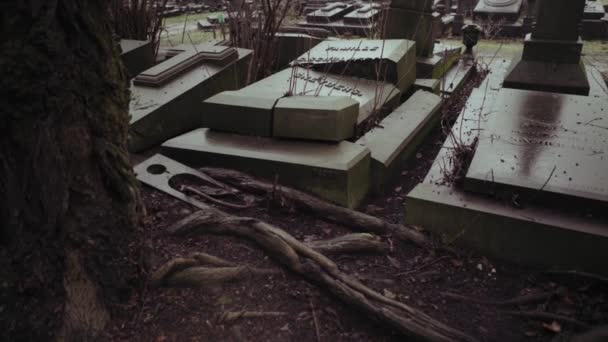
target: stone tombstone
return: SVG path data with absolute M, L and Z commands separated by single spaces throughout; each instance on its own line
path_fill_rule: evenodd
M 291 96 L 347 96 L 359 102 L 359 112 L 356 125 L 362 124 L 374 113 L 380 112 L 380 108 L 392 109 L 397 107 L 401 93 L 398 88 L 389 83 L 318 71 L 297 67 L 291 67 L 265 78 L 242 89 L 243 92 L 279 92 Z
M 237 169 L 253 175 L 271 180 L 303 190 L 328 201 L 350 208 L 356 208 L 362 203 L 370 188 L 370 151 L 366 147 L 346 141 L 332 143 L 268 138 L 219 132 L 203 128 L 182 135 L 165 142 L 161 148 L 161 154 L 192 167 L 210 166 Z
M 416 45 L 413 41 L 402 39 L 372 40 L 361 39 L 353 40 L 328 40 L 324 41 L 302 55 L 292 63 L 292 65 L 309 66 L 318 71 L 328 72 L 338 75 L 346 75 L 360 77 L 372 80 L 378 80 L 378 67 L 383 67 L 380 71 L 381 77 L 397 86 L 401 92 L 406 92 L 416 79 Z
M 370 25 L 379 20 L 382 12 L 382 8 L 381 4 L 377 3 L 369 3 L 365 4 L 356 10 L 349 13 L 344 16 L 343 21 L 345 25 Z
M 219 93 L 201 103 L 198 108 L 202 114 L 202 127 L 225 132 L 265 137 L 280 136 L 306 139 L 336 141 L 352 135 L 350 128 L 358 127 L 374 113 L 381 113 L 392 109 L 397 106 L 401 93 L 396 87 L 388 83 L 332 74 L 296 67 L 292 67 L 279 72 L 237 91 Z M 328 110 L 339 103 L 321 99 L 323 97 L 349 98 L 358 104 L 355 108 L 348 108 L 348 112 Z M 306 116 L 318 118 L 300 126 L 310 128 L 313 132 L 305 132 L 301 129 L 296 132 L 286 122 L 287 113 L 301 122 Z M 292 99 L 290 105 L 282 99 L 289 98 L 317 97 L 319 106 L 316 110 L 308 109 L 310 100 L 297 101 L 301 106 L 300 113 L 294 114 L 294 104 Z M 329 133 L 322 133 L 332 121 L 336 128 Z M 277 126 L 277 110 L 281 120 Z M 353 109 L 355 122 L 351 123 Z M 275 134 L 273 128 L 282 130 Z
M 198 45 L 183 48 L 179 51 L 171 51 L 169 59 L 139 74 L 132 82 L 130 108 L 129 151 L 138 152 L 150 147 L 161 144 L 165 140 L 200 126 L 200 113 L 201 101 L 222 91 L 235 90 L 243 86 L 251 51 L 243 49 L 211 45 Z
M 431 57 L 433 53 L 435 33 L 435 21 L 432 11 L 433 0 L 392 0 L 390 4 L 386 21 L 386 29 L 385 27 L 386 38 L 393 39 L 407 39 L 416 41 L 416 52 L 418 57 Z
M 580 25 L 582 20 L 585 7 L 585 0 L 537 0 L 536 21 L 532 35 L 532 39 L 545 40 L 568 41 L 578 41 L 580 34 Z
M 513 62 L 512 67 L 505 79 L 503 87 L 583 95 L 588 95 L 590 89 L 584 65 L 581 60 L 582 42 L 580 35 L 580 27 L 585 6 L 585 0 L 537 0 L 536 21 L 532 33 L 526 36 L 522 58 Z
M 359 112 L 359 102 L 349 97 L 329 96 L 325 97 L 315 96 L 290 96 L 281 98 L 277 103 L 274 109 L 273 128 L 273 136 L 277 137 L 299 139 L 339 142 L 351 138 L 355 135 L 355 130 Z
M 608 159 L 606 155 L 608 151 L 608 104 L 603 99 L 587 96 L 527 91 L 512 89 L 501 89 L 494 107 L 497 112 L 493 114 L 481 133 L 476 151 L 467 173 L 464 184 L 466 190 L 477 192 L 496 194 L 501 198 L 510 193 L 516 193 L 518 201 L 550 203 L 554 206 L 569 205 L 579 201 L 584 208 L 599 207 L 608 208 Z
M 334 3 L 329 3 L 325 6 L 311 13 L 306 16 L 306 21 L 312 23 L 329 23 L 336 20 L 340 19 L 345 15 L 351 12 L 357 8 L 352 5 L 341 2 L 332 2 Z
M 523 4 L 523 0 L 480 0 L 474 10 L 475 16 L 485 20 L 494 19 L 492 20 L 501 19 L 505 19 L 512 22 L 518 20 Z

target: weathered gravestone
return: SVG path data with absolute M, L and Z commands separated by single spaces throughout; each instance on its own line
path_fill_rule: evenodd
M 281 184 L 289 185 L 308 192 L 334 203 L 351 208 L 359 206 L 368 192 L 370 185 L 370 151 L 365 147 L 345 141 L 338 143 L 330 143 L 274 139 L 217 132 L 207 129 L 198 129 L 165 142 L 162 146 L 161 153 L 191 167 L 212 166 L 235 169 L 268 179 L 274 179 Z
M 129 144 L 129 151 L 137 152 L 161 143 L 167 139 L 200 126 L 200 106 L 201 101 L 223 90 L 232 90 L 240 88 L 244 83 L 251 51 L 220 46 L 206 45 L 200 45 L 181 51 L 175 56 L 143 72 L 134 79 L 131 88 Z
M 298 23 L 299 26 L 308 27 L 316 27 L 326 29 L 337 35 L 344 34 L 348 34 L 358 36 L 369 36 L 380 20 L 382 12 L 382 6 L 381 2 L 359 1 L 347 1 L 343 2 L 330 2 L 318 9 L 307 14 L 305 20 Z
M 474 10 L 475 17 L 484 20 L 488 20 L 497 21 L 504 20 L 512 22 L 517 21 L 519 18 L 523 3 L 523 0 L 480 0 Z
M 500 197 L 506 197 L 500 193 L 517 193 L 519 201 L 541 201 L 556 206 L 562 205 L 573 206 L 580 201 L 582 207 L 602 206 L 608 209 L 608 114 L 608 106 L 605 100 L 600 98 L 510 89 L 502 89 L 495 107 L 496 111 L 482 131 L 476 151 L 465 179 L 465 190 L 496 194 Z
M 608 36 L 608 25 L 604 19 L 606 13 L 601 0 L 587 0 L 583 17 L 581 36 L 585 39 L 606 39 Z
M 483 254 L 545 269 L 571 269 L 608 274 L 604 261 L 608 256 L 608 222 L 606 194 L 606 160 L 604 151 L 608 149 L 607 131 L 601 128 L 608 120 L 608 107 L 601 99 L 603 91 L 598 84 L 592 83 L 592 95 L 588 97 L 499 88 L 509 63 L 496 59 L 490 66 L 493 71 L 471 95 L 424 181 L 406 196 L 406 223 L 422 226 L 441 235 L 444 240 L 476 248 Z M 474 145 L 477 140 L 479 144 L 474 159 L 486 155 L 486 161 L 474 160 L 465 179 L 458 181 L 453 177 L 466 176 L 466 147 Z M 535 184 L 521 184 L 530 181 Z M 464 189 L 463 183 L 470 191 Z
M 433 0 L 392 0 L 388 11 L 386 27 L 386 37 L 390 39 L 410 39 L 416 41 L 416 51 L 418 56 L 427 57 L 431 57 L 433 53 L 434 40 L 435 36 L 434 31 L 434 21 L 432 13 Z
M 372 40 L 361 39 L 353 40 L 326 40 L 316 46 L 296 59 L 292 64 L 305 67 L 309 66 L 316 70 L 341 75 L 346 75 L 360 77 L 372 80 L 382 80 L 393 83 L 400 91 L 405 92 L 413 83 L 416 77 L 416 45 L 413 41 L 402 39 Z
M 154 44 L 150 41 L 129 40 L 123 39 L 120 40 L 121 58 L 128 72 L 129 78 L 133 77 L 142 71 L 154 66 Z
M 589 84 L 584 65 L 581 60 L 581 53 L 583 44 L 580 35 L 580 25 L 583 15 L 586 0 L 537 0 L 536 23 L 532 33 L 526 36 L 523 54 L 521 60 L 514 61 L 512 69 L 505 79 L 504 87 L 511 88 L 584 95 L 589 95 Z
M 282 98 L 278 101 L 274 109 L 273 128 L 273 136 L 277 137 L 339 142 L 354 136 L 359 110 L 359 102 L 349 97 L 329 96 L 325 97 L 313 96 L 292 96 Z
M 306 21 L 310 23 L 328 23 L 336 21 L 340 19 L 345 15 L 355 10 L 357 8 L 353 5 L 342 2 L 332 2 L 334 3 L 329 3 L 323 7 L 311 13 L 306 16 Z
M 337 97 L 348 97 L 356 101 L 359 105 L 356 123 L 359 127 L 373 114 L 380 114 L 383 108 L 389 111 L 396 107 L 399 101 L 400 91 L 391 84 L 346 76 L 342 76 L 295 67 L 291 67 L 230 94 L 232 99 L 228 101 L 216 101 L 215 97 L 201 105 L 202 119 L 202 127 L 234 133 L 264 136 L 272 136 L 273 118 L 276 103 L 282 98 L 290 96 Z M 254 103 L 249 100 L 255 97 L 260 97 L 265 101 L 263 106 L 255 106 L 256 122 L 254 126 L 251 121 L 253 114 L 247 108 L 250 102 L 253 107 Z M 312 130 L 309 137 L 300 134 L 300 138 L 316 139 L 317 133 Z M 223 96 L 218 94 L 220 100 Z M 262 112 L 259 107 L 264 107 Z

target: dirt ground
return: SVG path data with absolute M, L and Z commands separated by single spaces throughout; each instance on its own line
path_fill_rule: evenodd
M 145 241 L 150 253 L 150 267 L 152 271 L 172 258 L 203 252 L 218 256 L 241 265 L 282 270 L 276 276 L 256 277 L 217 288 L 183 289 L 144 287 L 141 297 L 135 298 L 121 310 L 124 314 L 114 320 L 104 339 L 116 341 L 403 341 L 402 337 L 390 328 L 375 322 L 361 313 L 337 300 L 324 290 L 283 269 L 253 243 L 234 237 L 207 235 L 186 238 L 169 236 L 165 231 L 169 225 L 193 212 L 195 208 L 148 187 L 142 188 L 148 216 L 145 222 Z M 553 275 L 492 259 L 463 248 L 455 247 L 449 252 L 444 249 L 425 249 L 384 236 L 391 248 L 387 255 L 367 254 L 341 256 L 333 258 L 342 270 L 356 277 L 369 287 L 418 309 L 482 341 L 566 341 L 572 334 L 608 322 L 608 283 L 580 276 Z M 384 195 L 369 199 L 362 210 L 392 222 L 402 222 L 407 209 L 404 204 L 405 195 L 423 179 L 443 142 L 444 135 L 438 127 L 426 140 L 410 163 L 404 165 L 401 175 Z M 277 225 L 302 241 L 332 238 L 351 232 L 350 228 L 328 223 L 322 219 L 277 206 L 266 200 L 252 208 L 244 210 L 223 209 L 237 215 L 258 218 Z M 503 301 L 520 296 L 547 292 L 555 293 L 551 298 L 531 304 L 498 305 L 494 303 L 479 304 L 474 301 Z M 228 322 L 221 318 L 224 313 L 242 311 L 271 312 L 271 317 L 243 318 Z M 568 323 L 550 318 L 522 317 L 522 312 L 552 313 L 577 321 Z M 445 105 L 446 116 L 458 113 L 464 101 L 454 101 Z M 454 299 L 446 293 L 454 293 L 470 298 L 462 300 Z M 470 84 L 460 96 L 465 100 L 474 84 Z M 598 51 L 603 51 L 606 45 L 599 45 Z

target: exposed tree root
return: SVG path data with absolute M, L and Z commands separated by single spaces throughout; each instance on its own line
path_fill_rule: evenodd
M 376 217 L 357 211 L 335 205 L 303 192 L 287 187 L 282 186 L 278 188 L 274 184 L 257 179 L 238 171 L 215 168 L 202 168 L 201 171 L 207 174 L 215 179 L 229 184 L 237 188 L 247 192 L 263 194 L 274 193 L 276 190 L 281 192 L 281 197 L 291 202 L 297 208 L 313 213 L 323 219 L 332 222 L 349 226 L 363 231 L 381 234 L 391 234 L 403 240 L 410 241 L 418 245 L 425 246 L 428 244 L 428 239 L 421 233 L 413 229 L 403 225 L 390 223 Z
M 275 317 L 279 317 L 288 315 L 284 312 L 270 312 L 248 311 L 241 311 L 237 312 L 225 312 L 218 316 L 216 319 L 217 324 L 224 324 L 233 322 L 243 318 L 254 318 Z
M 201 287 L 221 285 L 225 283 L 247 279 L 254 276 L 277 274 L 279 272 L 274 270 L 253 268 L 243 266 L 239 266 L 219 258 L 203 253 L 197 253 L 188 258 L 175 258 L 166 263 L 157 270 L 151 277 L 151 285 L 156 286 L 181 287 Z M 215 266 L 213 267 L 206 267 L 202 265 Z
M 318 252 L 324 254 L 328 254 L 332 255 L 337 254 L 360 253 L 386 253 L 388 250 L 388 245 L 383 242 L 380 238 L 374 235 L 366 233 L 357 233 L 355 234 L 350 234 L 328 240 L 322 240 L 306 243 L 306 245 Z
M 589 280 L 593 280 L 608 285 L 608 277 L 606 277 L 596 274 L 586 272 L 582 272 L 574 270 L 570 270 L 566 271 L 548 271 L 542 272 L 545 274 L 555 276 L 570 276 L 589 279 Z
M 232 216 L 217 209 L 210 207 L 206 210 L 197 212 L 179 221 L 168 229 L 171 234 L 180 235 L 209 233 L 227 235 L 233 235 L 254 241 L 281 263 L 294 272 L 299 274 L 326 289 L 346 303 L 355 307 L 380 322 L 391 326 L 404 335 L 412 338 L 430 341 L 475 341 L 475 339 L 434 319 L 421 311 L 394 300 L 390 299 L 367 287 L 357 280 L 341 271 L 335 263 L 323 255 L 302 243 L 283 230 L 257 219 Z
M 462 301 L 470 302 L 484 305 L 497 306 L 510 306 L 523 305 L 540 302 L 548 300 L 557 295 L 557 292 L 553 291 L 554 292 L 547 292 L 525 295 L 514 298 L 508 300 L 500 301 L 490 301 L 482 300 L 461 295 L 455 293 L 447 292 L 441 292 L 442 296 L 452 299 Z
M 551 313 L 538 311 L 502 311 L 503 313 L 508 314 L 514 316 L 522 317 L 539 320 L 549 320 L 572 325 L 584 329 L 589 329 L 589 325 L 585 323 L 575 319 L 569 317 Z

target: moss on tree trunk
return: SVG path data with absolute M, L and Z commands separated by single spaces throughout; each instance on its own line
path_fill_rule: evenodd
M 9 339 L 45 340 L 52 336 L 75 340 L 90 339 L 103 328 L 115 304 L 125 300 L 140 279 L 137 259 L 140 249 L 135 240 L 137 189 L 126 151 L 128 121 L 128 83 L 113 40 L 106 8 L 107 0 L 7 0 L 0 3 L 0 172 L 0 328 Z

